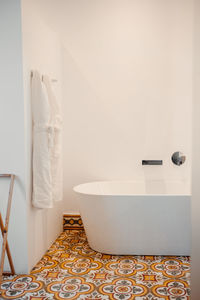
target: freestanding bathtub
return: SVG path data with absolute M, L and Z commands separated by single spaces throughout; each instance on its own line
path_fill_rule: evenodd
M 78 194 L 78 198 L 81 216 L 84 226 L 90 247 L 95 250 L 103 253 L 123 255 L 190 255 L 191 245 L 190 195 L 189 192 L 189 187 L 185 182 L 173 181 L 150 181 L 146 182 L 134 181 L 106 181 L 104 182 L 94 182 L 82 184 L 74 187 L 74 191 Z

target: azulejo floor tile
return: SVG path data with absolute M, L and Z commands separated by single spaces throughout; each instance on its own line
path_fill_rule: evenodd
M 55 299 L 105 300 L 165 300 L 186 300 L 190 299 L 190 257 L 168 256 L 169 257 L 160 256 L 122 256 L 108 255 L 96 252 L 89 247 L 84 230 L 69 230 L 62 233 L 37 265 L 35 266 L 30 275 L 22 275 L 5 277 L 0 286 L 0 299 L 42 300 Z

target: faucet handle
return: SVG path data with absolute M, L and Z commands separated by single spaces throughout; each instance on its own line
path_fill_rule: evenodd
M 178 152 L 174 152 L 171 158 L 173 163 L 179 166 L 183 164 L 185 162 L 186 158 L 186 157 L 182 152 L 176 151 Z

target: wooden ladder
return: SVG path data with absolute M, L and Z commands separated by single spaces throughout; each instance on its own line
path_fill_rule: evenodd
M 13 191 L 15 176 L 14 174 L 0 174 L 0 178 L 4 178 L 9 177 L 10 179 L 10 183 L 8 199 L 6 215 L 5 222 L 5 226 L 4 224 L 1 213 L 0 214 L 0 227 L 3 239 L 1 255 L 0 264 L 0 282 L 2 282 L 3 272 L 5 257 L 5 253 L 7 253 L 7 255 L 11 271 L 10 273 L 3 273 L 6 275 L 14 275 L 15 273 L 14 265 L 12 259 L 10 250 L 7 239 L 8 235 L 8 230 L 9 222 L 11 207 Z

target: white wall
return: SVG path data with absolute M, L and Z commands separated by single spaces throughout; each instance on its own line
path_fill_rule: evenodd
M 199 179 L 200 177 L 200 115 L 200 0 L 195 0 L 195 14 L 194 47 L 194 92 L 193 115 L 193 152 L 192 175 L 192 300 L 199 300 L 200 266 L 200 261 L 199 257 L 200 249 L 200 183 Z
M 62 95 L 61 60 L 61 55 L 60 42 L 57 36 L 46 24 L 40 15 L 40 11 L 35 6 L 35 2 L 28 0 L 22 0 L 22 19 L 23 41 L 24 78 L 25 107 L 26 115 L 26 121 L 27 155 L 27 191 L 28 213 L 28 225 L 29 235 L 28 240 L 29 262 L 29 270 L 36 264 L 50 246 L 55 240 L 62 230 L 62 220 L 63 202 L 57 202 L 52 209 L 46 209 L 42 210 L 33 208 L 31 204 L 31 142 L 32 138 L 31 125 L 31 114 L 30 81 L 30 76 L 31 70 L 37 69 L 42 74 L 46 74 L 53 78 L 57 79 L 58 83 L 53 83 L 56 95 L 60 100 Z
M 65 1 L 58 1 L 57 5 L 63 6 L 58 17 L 51 15 L 52 25 L 58 28 L 64 42 L 63 56 L 64 92 L 63 110 L 64 114 L 64 187 L 65 211 L 78 211 L 75 195 L 72 191 L 73 186 L 80 183 L 96 180 L 135 179 L 174 179 L 189 180 L 191 163 L 191 112 L 192 90 L 192 50 L 193 21 L 192 0 L 159 1 L 155 0 L 119 1 L 106 1 Z M 179 168 L 171 163 L 171 156 L 174 151 L 181 151 L 187 155 L 187 162 Z M 164 163 L 163 167 L 155 166 L 141 166 L 142 159 L 163 159 Z
M 55 1 L 43 0 L 35 0 L 34 2 L 51 28 L 58 32 L 64 45 L 63 52 L 63 64 L 64 92 L 63 103 L 64 125 L 64 189 L 65 211 L 78 211 L 75 195 L 72 191 L 73 186 L 82 182 L 95 180 L 134 179 L 156 179 L 189 180 L 191 165 L 191 131 L 192 65 L 193 45 L 192 41 L 193 31 L 193 0 L 134 0 L 83 0 L 59 0 Z M 186 163 L 179 168 L 171 163 L 171 156 L 174 151 L 182 151 L 187 157 Z M 163 167 L 141 167 L 141 159 L 163 159 L 164 163 Z
M 0 77 L 0 173 L 12 173 L 16 174 L 16 181 L 14 187 L 13 201 L 11 211 L 9 231 L 8 238 L 14 263 L 17 273 L 24 273 L 28 272 L 28 260 L 27 237 L 27 216 L 25 170 L 25 144 L 24 121 L 24 107 L 23 88 L 22 47 L 21 24 L 21 15 L 20 0 L 0 0 Z M 9 180 L 0 179 L 0 208 L 5 218 L 5 209 L 8 196 L 8 188 Z

